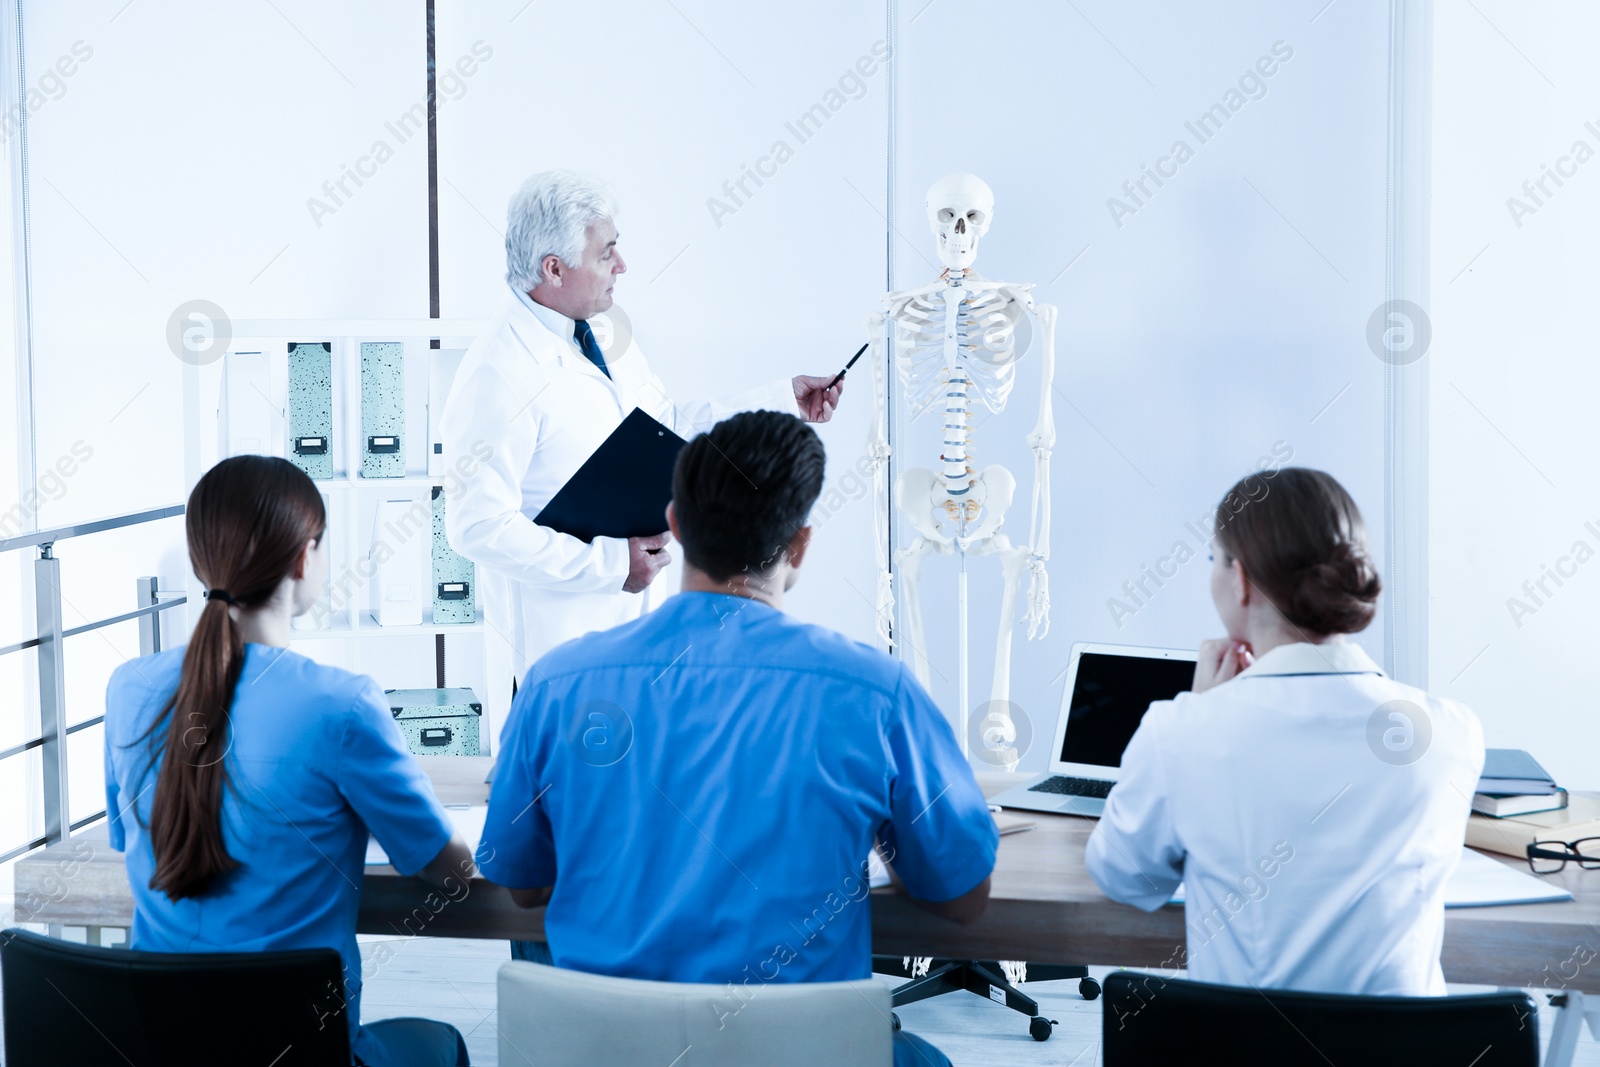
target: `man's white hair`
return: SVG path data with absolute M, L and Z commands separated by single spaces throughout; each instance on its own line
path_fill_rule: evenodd
M 616 199 L 609 187 L 598 179 L 571 171 L 555 170 L 531 175 L 510 199 L 505 240 L 508 283 L 522 291 L 532 291 L 542 280 L 542 261 L 552 253 L 564 263 L 575 267 L 581 264 L 590 223 L 616 216 Z

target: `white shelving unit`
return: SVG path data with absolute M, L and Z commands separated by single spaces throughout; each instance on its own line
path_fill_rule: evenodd
M 379 500 L 416 501 L 428 516 L 410 535 L 425 539 L 419 588 L 431 590 L 431 492 L 450 477 L 427 475 L 429 439 L 429 356 L 434 340 L 442 350 L 464 349 L 490 324 L 480 321 L 275 319 L 234 321 L 226 356 L 210 364 L 185 368 L 186 492 L 211 465 L 229 454 L 223 366 L 235 353 L 266 353 L 270 385 L 259 401 L 270 414 L 271 437 L 258 451 L 288 458 L 287 344 L 328 342 L 331 346 L 333 381 L 333 478 L 315 481 L 327 504 L 330 541 L 328 626 L 295 630 L 291 639 L 298 652 L 374 676 L 384 688 L 432 687 L 436 682 L 436 642 L 426 651 L 427 678 L 423 681 L 419 638 L 447 638 L 447 685 L 471 687 L 485 706 L 481 734 L 486 752 L 491 752 L 510 702 L 511 655 L 508 646 L 485 624 L 483 575 L 475 575 L 476 620 L 470 623 L 434 623 L 425 605 L 422 625 L 379 626 L 370 610 L 371 580 L 358 566 L 368 555 Z M 361 448 L 360 344 L 371 340 L 405 344 L 405 419 L 401 442 L 407 459 L 405 477 L 369 479 L 360 475 Z M 191 612 L 198 612 L 200 590 L 191 574 Z

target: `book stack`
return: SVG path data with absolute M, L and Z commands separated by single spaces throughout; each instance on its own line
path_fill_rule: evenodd
M 1543 842 L 1565 842 L 1600 836 L 1600 793 L 1574 792 L 1567 807 L 1524 815 L 1494 818 L 1475 813 L 1468 820 L 1465 842 L 1469 846 L 1526 860 L 1526 847 L 1536 840 Z
M 1563 809 L 1568 806 L 1568 795 L 1530 754 L 1522 750 L 1506 749 L 1488 749 L 1483 771 L 1472 802 L 1472 811 L 1495 819 Z

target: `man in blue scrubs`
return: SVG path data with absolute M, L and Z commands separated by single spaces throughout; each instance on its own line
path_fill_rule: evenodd
M 767 411 L 738 414 L 691 441 L 679 456 L 668 519 L 685 561 L 682 592 L 637 621 L 563 644 L 536 663 L 515 699 L 500 753 L 478 862 L 485 877 L 509 887 L 524 907 L 548 903 L 545 927 L 555 965 L 596 973 L 656 980 L 740 985 L 860 979 L 870 976 L 870 918 L 864 861 L 876 838 L 904 887 L 921 905 L 959 922 L 974 922 L 986 905 L 998 838 L 985 801 L 944 717 L 902 663 L 824 628 L 800 623 L 782 612 L 782 593 L 794 583 L 813 531 L 803 524 L 822 487 L 824 451 L 814 432 L 794 416 Z M 896 1063 L 938 1065 L 949 1062 L 925 1041 L 897 1032 Z

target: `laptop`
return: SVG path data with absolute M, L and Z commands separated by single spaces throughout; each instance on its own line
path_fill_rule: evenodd
M 990 803 L 1009 808 L 1094 817 L 1102 815 L 1106 799 L 1118 778 L 1122 754 L 1152 701 L 1167 700 L 1192 688 L 1196 651 L 1081 643 L 1073 645 L 1062 702 L 1056 725 L 1049 773 L 1033 776 L 990 799 Z

